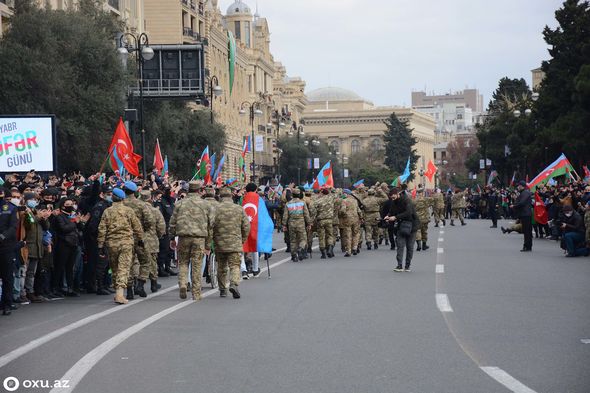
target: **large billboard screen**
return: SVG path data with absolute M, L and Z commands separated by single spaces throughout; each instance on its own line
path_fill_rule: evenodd
M 38 116 L 0 116 L 0 172 L 8 173 L 19 172 L 27 172 L 33 169 L 39 172 L 52 172 L 56 171 L 55 136 L 55 117 L 51 115 L 40 115 Z

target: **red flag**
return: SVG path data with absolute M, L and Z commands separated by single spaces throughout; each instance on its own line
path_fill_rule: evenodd
M 155 152 L 154 157 L 153 168 L 159 173 L 161 173 L 164 168 L 164 161 L 162 156 L 158 139 L 156 139 Z
M 412 190 L 411 195 L 412 199 L 415 199 L 417 194 L 417 191 L 416 187 Z
M 432 178 L 436 173 L 438 169 L 430 159 L 427 165 L 427 172 L 426 170 L 425 175 L 429 180 L 431 182 L 432 182 Z
M 542 225 L 546 225 L 548 222 L 548 213 L 545 205 L 538 193 L 535 193 L 535 197 L 534 216 L 536 223 Z
M 122 118 L 120 118 L 109 149 L 111 165 L 114 170 L 121 170 L 117 163 L 117 157 L 128 172 L 135 176 L 139 176 L 139 171 L 138 164 L 142 157 L 134 153 L 133 145 L 123 122 Z

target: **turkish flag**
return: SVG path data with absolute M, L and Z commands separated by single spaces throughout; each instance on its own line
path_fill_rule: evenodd
M 430 180 L 428 181 L 432 182 L 432 177 L 434 176 L 438 169 L 430 159 L 427 165 L 427 169 L 425 173 L 425 176 Z
M 111 165 L 114 170 L 122 170 L 117 163 L 117 157 L 122 163 L 125 169 L 131 174 L 135 176 L 139 176 L 139 171 L 138 164 L 142 157 L 134 153 L 133 145 L 123 122 L 122 118 L 120 118 L 115 131 L 109 150 Z
M 538 193 L 535 193 L 535 194 L 534 217 L 537 224 L 544 225 L 548 224 L 548 213 L 545 205 Z

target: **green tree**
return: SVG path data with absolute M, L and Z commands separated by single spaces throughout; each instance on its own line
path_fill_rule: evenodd
M 401 120 L 393 113 L 385 122 L 387 130 L 384 136 L 385 146 L 385 165 L 395 172 L 401 174 L 404 172 L 409 156 L 410 158 L 410 168 L 411 174 L 408 180 L 413 180 L 417 162 L 419 158 L 417 150 L 413 148 L 417 142 L 416 138 L 412 135 L 413 129 L 409 129 L 409 122 L 406 120 Z
M 281 183 L 286 184 L 292 182 L 297 184 L 299 179 L 302 184 L 307 182 L 311 183 L 320 169 L 308 169 L 308 159 L 312 159 L 312 165 L 314 158 L 319 158 L 320 162 L 320 168 L 329 161 L 332 161 L 332 165 L 333 175 L 335 183 L 339 183 L 342 175 L 342 167 L 335 152 L 332 152 L 327 145 L 321 143 L 317 146 L 314 145 L 311 138 L 301 138 L 298 144 L 296 138 L 287 136 L 281 136 L 278 141 L 278 148 L 282 150 L 279 162 L 279 173 L 281 176 Z
M 197 162 L 204 148 L 208 145 L 210 154 L 216 152 L 220 160 L 226 140 L 224 126 L 216 122 L 211 125 L 209 112 L 205 110 L 193 111 L 187 107 L 184 103 L 176 101 L 146 101 L 144 109 L 146 136 L 146 158 L 148 165 L 148 170 L 152 170 L 153 155 L 156 137 L 159 139 L 161 149 L 163 154 L 168 156 L 170 173 L 177 177 L 186 179 L 192 176 Z
M 539 131 L 535 142 L 534 159 L 541 163 L 546 147 L 549 154 L 549 160 L 558 156 L 561 152 L 565 153 L 574 165 L 580 165 L 590 160 L 590 141 L 588 137 L 588 126 L 590 119 L 590 1 L 566 0 L 555 13 L 559 26 L 554 29 L 546 26 L 543 32 L 544 39 L 549 46 L 550 60 L 542 62 L 542 69 L 545 74 L 539 93 L 539 99 L 536 105 L 536 114 L 538 119 Z
M 32 0 L 20 0 L 16 2 L 15 13 L 11 20 L 10 27 L 0 42 L 0 112 L 4 114 L 55 114 L 58 120 L 57 135 L 58 163 L 63 171 L 80 170 L 88 173 L 98 170 L 105 156 L 115 124 L 122 112 L 126 80 L 124 71 L 113 44 L 116 34 L 122 30 L 122 25 L 104 11 L 100 2 L 92 0 L 81 0 L 79 10 L 57 11 L 49 9 L 39 9 Z

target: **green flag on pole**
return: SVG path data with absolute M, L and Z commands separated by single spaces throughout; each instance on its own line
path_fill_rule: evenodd
M 236 43 L 233 33 L 230 31 L 227 32 L 228 38 L 228 51 L 229 73 L 229 85 L 230 95 L 232 94 L 234 81 L 235 67 Z

